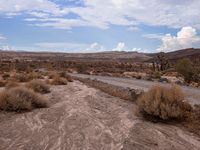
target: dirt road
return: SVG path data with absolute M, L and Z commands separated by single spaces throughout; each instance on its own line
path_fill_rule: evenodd
M 115 77 L 97 76 L 92 75 L 76 74 L 70 74 L 73 76 L 84 78 L 96 79 L 103 82 L 114 85 L 127 88 L 136 89 L 140 89 L 146 91 L 151 87 L 154 85 L 159 84 L 166 86 L 169 86 L 169 84 L 157 82 L 147 81 L 143 80 L 139 80 L 131 78 L 123 78 Z M 185 86 L 180 87 L 182 88 L 186 96 L 190 103 L 195 104 L 200 104 L 200 89 L 198 88 L 189 87 Z
M 0 112 L 0 150 L 118 150 L 122 149 L 127 150 L 167 149 L 182 150 L 196 150 L 200 149 L 200 139 L 188 132 L 182 130 L 174 126 L 163 124 L 155 124 L 146 122 L 135 116 L 135 105 L 134 103 L 110 96 L 98 90 L 89 87 L 77 81 L 70 83 L 66 86 L 52 86 L 50 94 L 46 95 L 50 100 L 50 104 L 49 108 L 37 109 L 30 112 L 18 114 Z

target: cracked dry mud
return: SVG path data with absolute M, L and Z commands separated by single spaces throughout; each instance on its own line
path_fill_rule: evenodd
M 93 88 L 88 87 L 80 82 L 77 81 L 70 83 L 66 86 L 53 86 L 50 94 L 46 95 L 50 101 L 50 108 L 38 109 L 29 112 L 20 114 L 0 112 L 0 150 L 118 150 L 122 149 L 127 150 L 142 149 L 180 149 L 184 150 L 193 149 L 200 149 L 200 139 L 188 132 L 182 130 L 174 126 L 162 124 L 155 124 L 143 121 L 134 115 L 135 105 L 133 102 L 123 100 L 108 95 Z

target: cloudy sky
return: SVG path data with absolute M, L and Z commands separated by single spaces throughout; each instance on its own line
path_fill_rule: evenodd
M 49 51 L 72 52 L 84 52 L 115 51 L 132 51 L 149 52 L 164 51 L 166 52 L 189 47 L 200 47 L 200 0 L 0 0 L 0 49 L 9 50 Z

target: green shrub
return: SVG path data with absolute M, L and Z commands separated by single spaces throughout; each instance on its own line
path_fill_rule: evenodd
M 177 72 L 181 74 L 184 78 L 186 82 L 190 82 L 192 81 L 199 82 L 200 80 L 200 74 L 199 76 L 200 72 L 199 67 L 195 66 L 190 60 L 191 59 L 184 58 L 186 59 L 179 60 L 176 65 L 176 68 Z

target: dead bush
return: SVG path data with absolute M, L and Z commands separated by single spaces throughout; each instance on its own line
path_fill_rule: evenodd
M 48 76 L 50 80 L 51 79 L 52 79 L 59 76 L 60 75 L 56 74 L 56 72 L 49 72 Z
M 58 77 L 54 77 L 52 81 L 50 83 L 53 85 L 67 85 L 67 80 L 64 78 L 57 76 Z
M 27 74 L 21 73 L 17 74 L 16 73 L 13 77 L 13 79 L 14 79 L 19 82 L 26 82 L 30 81 L 30 80 Z
M 0 87 L 5 87 L 6 83 L 6 81 L 4 80 L 0 80 Z
M 66 74 L 65 77 L 66 78 L 68 82 L 73 82 L 73 79 L 70 75 Z
M 8 83 L 6 85 L 6 89 L 14 88 L 19 86 L 19 83 L 14 81 L 8 81 Z
M 184 95 L 181 89 L 181 88 L 176 85 L 172 85 L 171 87 L 164 87 L 157 85 L 153 87 L 149 90 L 149 91 L 145 93 L 139 98 L 137 103 L 138 103 L 139 112 L 143 114 L 144 117 L 149 118 L 147 117 L 151 118 L 151 117 L 160 119 L 164 120 L 177 119 L 177 120 L 182 119 L 188 115 L 189 115 L 192 109 L 192 107 L 188 103 L 184 101 Z
M 4 73 L 2 76 L 3 79 L 6 80 L 11 76 L 7 73 Z
M 38 93 L 45 94 L 50 92 L 50 88 L 49 87 L 46 83 L 39 80 L 34 80 L 30 81 L 30 82 L 26 84 L 26 87 L 33 90 L 34 91 Z
M 28 76 L 29 80 L 38 79 L 42 79 L 42 75 L 40 73 L 36 72 L 32 72 L 28 74 Z
M 47 107 L 47 101 L 42 97 L 31 90 L 25 88 L 19 87 L 15 88 L 14 88 L 7 90 L 5 90 L 0 93 L 0 109 L 6 111 L 16 111 L 31 110 L 34 108 L 40 108 Z
M 61 77 L 65 78 L 66 76 L 66 72 L 64 71 L 60 72 L 57 74 Z

